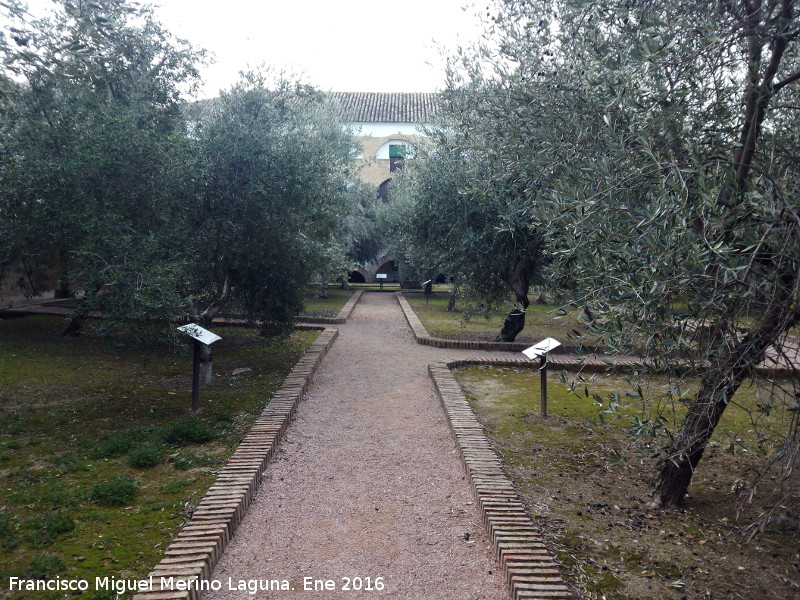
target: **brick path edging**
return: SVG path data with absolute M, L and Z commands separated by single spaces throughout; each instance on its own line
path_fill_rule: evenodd
M 456 340 L 432 337 L 428 332 L 401 292 L 395 292 L 396 296 L 406 320 L 411 328 L 415 339 L 418 344 L 439 348 L 462 349 L 471 349 L 489 351 L 497 351 L 520 352 L 527 348 L 530 344 L 521 343 Z
M 308 317 L 300 316 L 300 320 L 304 323 L 335 324 L 345 324 L 351 315 L 364 290 L 356 290 L 351 296 L 339 312 L 336 317 Z
M 421 345 L 426 345 L 438 348 L 459 349 L 468 349 L 488 351 L 521 352 L 530 346 L 530 342 L 496 342 L 469 340 L 448 339 L 431 336 L 406 299 L 402 292 L 396 292 L 396 296 L 406 320 L 411 328 L 416 342 Z M 578 346 L 562 345 L 559 349 L 550 355 L 567 353 L 578 350 Z M 585 351 L 599 352 L 598 348 L 584 347 Z
M 313 375 L 338 335 L 338 329 L 326 328 L 300 359 L 285 379 L 281 387 L 272 397 L 194 511 L 190 519 L 167 548 L 162 559 L 147 577 L 153 584 L 134 596 L 134 600 L 198 600 L 200 596 L 199 583 L 208 579 L 250 505 L 261 481 L 265 468 L 282 438 Z M 176 582 L 172 589 L 162 589 L 162 577 Z
M 432 362 L 427 369 L 446 414 L 476 500 L 484 526 L 493 546 L 514 600 L 565 600 L 575 598 L 560 575 L 560 566 L 545 544 L 508 476 L 504 473 L 501 460 L 495 452 L 450 369 L 470 361 Z

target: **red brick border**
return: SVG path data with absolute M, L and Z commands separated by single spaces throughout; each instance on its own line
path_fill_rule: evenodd
M 154 585 L 133 596 L 135 600 L 199 600 L 198 585 L 174 585 L 192 589 L 161 589 L 161 578 L 172 578 L 176 582 L 198 582 L 209 579 L 215 566 L 246 512 L 261 481 L 265 468 L 290 422 L 300 401 L 306 390 L 315 371 L 338 335 L 338 330 L 329 328 L 323 330 L 286 378 L 282 386 L 273 396 L 196 508 L 191 518 L 167 548 L 163 558 L 149 575 Z
M 396 296 L 407 321 L 418 344 L 440 348 L 463 349 L 471 349 L 491 351 L 521 352 L 531 344 L 517 343 L 456 340 L 432 337 L 428 332 L 401 292 L 395 292 Z
M 501 459 L 497 456 L 450 369 L 468 361 L 430 363 L 428 370 L 454 436 L 488 535 L 511 591 L 513 600 L 563 600 L 575 598 L 561 577 L 557 561 L 548 549 L 509 479 L 503 470 Z M 474 361 L 477 365 L 483 361 Z

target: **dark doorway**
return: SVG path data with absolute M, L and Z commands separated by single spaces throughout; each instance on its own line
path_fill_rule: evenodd
M 399 282 L 399 271 L 397 262 L 393 260 L 389 260 L 382 264 L 380 268 L 377 270 L 377 274 L 385 274 L 388 276 L 383 280 L 386 282 Z
M 389 185 L 391 181 L 391 178 L 381 183 L 378 189 L 378 196 L 384 204 L 390 202 L 389 193 Z
M 361 272 L 354 270 L 349 273 L 348 280 L 349 283 L 365 283 L 365 278 Z

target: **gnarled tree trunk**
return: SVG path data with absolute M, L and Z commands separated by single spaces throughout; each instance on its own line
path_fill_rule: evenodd
M 94 289 L 88 291 L 70 317 L 70 321 L 65 329 L 62 333 L 63 336 L 67 336 L 76 337 L 80 335 L 83 325 L 91 310 L 92 301 L 102 288 L 102 284 L 97 284 Z
M 58 285 L 54 291 L 54 299 L 65 299 L 74 298 L 75 296 L 71 289 L 70 282 L 65 278 L 58 281 Z
M 446 312 L 452 312 L 455 310 L 456 306 L 457 295 L 458 291 L 456 286 L 454 285 L 449 296 L 448 303 L 446 308 Z
M 507 316 L 500 332 L 494 340 L 496 342 L 513 342 L 518 334 L 524 329 L 525 321 L 525 312 L 514 308 Z
M 730 401 L 744 380 L 763 359 L 768 348 L 777 342 L 787 331 L 800 322 L 800 310 L 796 309 L 799 293 L 800 275 L 787 271 L 770 302 L 769 308 L 756 325 L 738 344 L 730 344 L 731 340 L 722 333 L 715 335 L 716 356 L 712 356 L 712 364 L 703 377 L 694 402 L 689 409 L 678 435 L 669 447 L 660 465 L 651 498 L 650 507 L 657 508 L 683 505 L 695 469 L 702 458 L 705 448 Z
M 532 256 L 526 253 L 517 262 L 513 270 L 502 274 L 503 279 L 510 287 L 520 308 L 514 308 L 508 315 L 500 332 L 494 341 L 499 342 L 513 342 L 518 334 L 524 329 L 525 321 L 525 313 L 530 303 L 528 296 L 530 285 L 529 274 L 532 264 Z
M 766 350 L 775 343 L 793 326 L 800 322 L 800 313 L 798 309 L 800 276 L 793 264 L 784 264 L 781 268 L 774 266 L 779 275 L 761 318 L 745 337 L 737 343 L 724 333 L 723 323 L 713 325 L 710 347 L 717 352 L 706 352 L 712 363 L 702 380 L 700 388 L 678 435 L 668 449 L 656 478 L 650 506 L 654 508 L 682 505 L 695 469 L 726 407 L 744 379 L 763 360 Z M 764 13 L 760 3 L 741 3 L 744 10 L 741 25 L 750 58 L 744 97 L 744 114 L 739 141 L 733 153 L 731 179 L 722 183 L 716 202 L 727 218 L 725 238 L 730 236 L 741 218 L 738 202 L 741 194 L 746 190 L 770 102 L 781 89 L 800 80 L 800 71 L 780 81 L 775 81 L 790 41 L 793 37 L 794 1 L 784 0 L 780 5 L 779 29 L 770 41 L 763 33 Z M 769 60 L 763 60 L 763 52 L 769 46 Z M 792 227 L 798 216 L 792 211 Z
M 204 387 L 210 387 L 213 382 L 213 353 L 210 345 L 202 344 L 201 347 L 201 353 L 199 365 L 200 373 L 200 384 Z

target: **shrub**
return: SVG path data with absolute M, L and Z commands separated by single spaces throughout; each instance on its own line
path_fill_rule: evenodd
M 33 528 L 33 531 L 28 532 L 25 539 L 33 547 L 39 548 L 49 546 L 58 535 L 74 531 L 75 527 L 74 520 L 68 515 L 61 513 L 52 511 L 38 515 L 28 520 L 26 524 Z
M 143 441 L 144 434 L 144 430 L 138 427 L 134 427 L 125 430 L 109 433 L 100 445 L 95 447 L 92 453 L 93 457 L 98 458 L 112 458 L 124 455 L 136 444 Z
M 150 468 L 160 463 L 163 457 L 162 451 L 157 447 L 146 443 L 144 444 L 138 444 L 131 448 L 128 453 L 128 461 L 131 466 L 137 468 Z
M 65 570 L 65 565 L 59 557 L 50 555 L 52 556 L 40 556 L 33 561 L 26 570 L 24 574 L 26 577 L 38 579 L 47 579 L 60 572 Z
M 215 460 L 212 456 L 205 454 L 199 455 L 188 452 L 183 452 L 179 453 L 176 453 L 171 456 L 173 466 L 179 470 L 187 470 L 196 466 L 209 466 L 214 464 Z
M 117 476 L 107 479 L 96 484 L 90 489 L 89 499 L 99 505 L 112 507 L 123 506 L 131 504 L 138 490 L 138 485 L 135 480 L 124 474 L 118 474 Z
M 41 493 L 40 500 L 47 503 L 53 508 L 63 508 L 75 504 L 75 500 L 68 489 L 63 483 L 54 483 L 45 488 Z
M 209 441 L 216 437 L 216 433 L 201 419 L 194 417 L 188 417 L 178 421 L 174 422 L 167 426 L 163 434 L 163 441 L 170 444 L 191 443 L 201 443 Z
M 229 410 L 223 409 L 219 409 L 214 417 L 217 423 L 226 425 L 234 423 L 235 419 L 235 414 Z
M 62 455 L 58 455 L 52 458 L 51 462 L 60 469 L 64 473 L 84 471 L 89 470 L 89 462 L 83 458 L 77 456 L 71 453 L 67 453 Z

